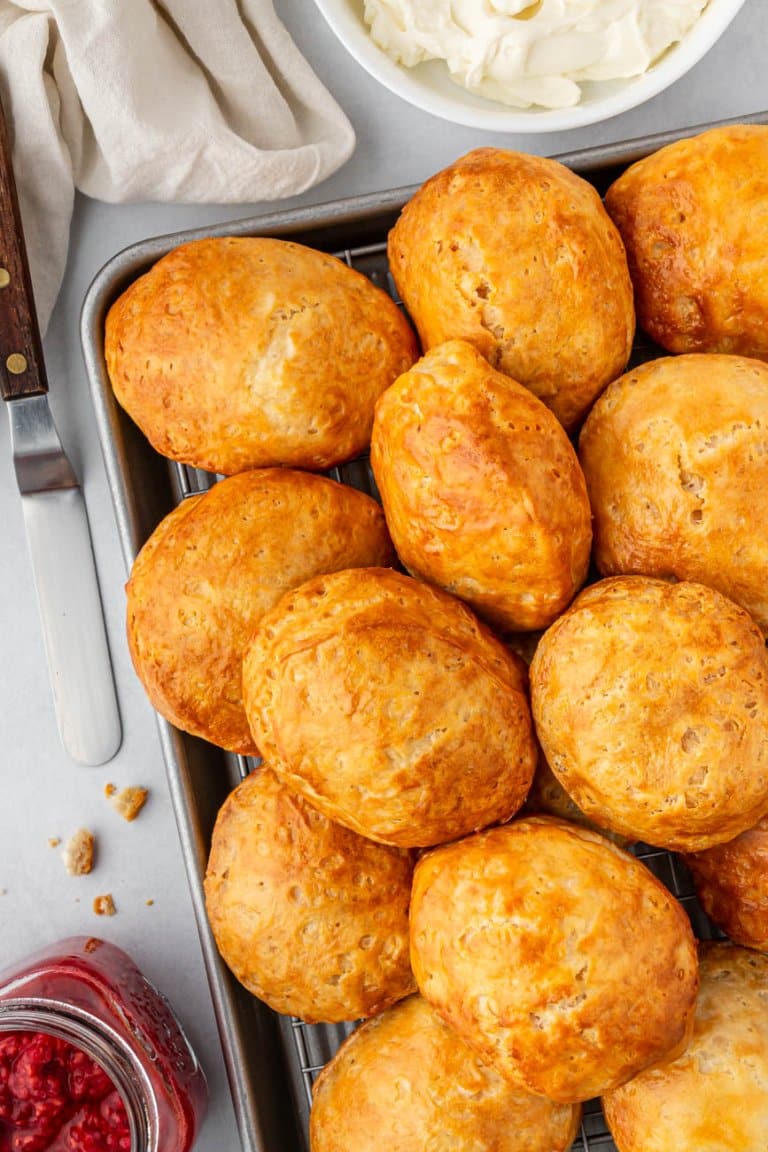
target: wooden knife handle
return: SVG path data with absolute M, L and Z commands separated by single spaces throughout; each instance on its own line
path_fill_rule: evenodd
M 48 391 L 40 334 L 36 314 L 12 164 L 12 159 L 5 117 L 0 102 L 0 392 L 4 400 L 44 394 Z

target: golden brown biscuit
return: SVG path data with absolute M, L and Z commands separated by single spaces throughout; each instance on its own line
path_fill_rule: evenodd
M 558 420 L 530 391 L 493 369 L 469 343 L 452 340 L 431 350 L 385 392 L 377 403 L 371 447 L 371 462 L 395 547 L 408 571 L 458 596 L 500 629 L 519 631 L 546 627 L 566 607 L 586 577 L 591 547 L 591 513 L 584 479 L 572 446 Z
M 274 768 L 289 785 L 330 817 L 375 840 L 408 848 L 438 843 L 510 816 L 521 806 L 531 781 L 536 755 L 527 700 L 524 667 L 460 602 L 445 593 L 390 569 L 357 569 L 314 579 L 287 595 L 264 616 L 245 655 L 243 669 L 244 701 L 255 741 Z
M 205 894 L 208 917 L 221 955 L 241 983 L 275 1010 L 311 1021 L 337 1022 L 372 1015 L 415 990 L 408 955 L 408 912 L 413 862 L 408 852 L 373 843 L 330 821 L 282 785 L 272 771 L 264 767 L 251 774 L 226 800 L 216 820 L 205 881 Z
M 536 393 L 568 429 L 578 422 L 605 385 L 625 369 L 635 332 L 632 290 L 623 245 L 593 186 L 554 160 L 488 147 L 474 150 L 428 180 L 406 206 L 389 237 L 389 257 L 393 278 L 419 333 L 424 350 L 454 338 L 471 342 L 493 365 Z
M 416 341 L 405 318 L 388 295 L 335 257 L 286 240 L 224 237 L 190 242 L 172 250 L 117 298 L 106 320 L 105 357 L 115 395 L 159 453 L 225 475 L 276 464 L 323 470 L 363 452 L 369 440 L 377 396 L 418 356 Z
M 768 632 L 768 536 L 765 530 L 765 499 L 768 492 L 768 366 L 758 360 L 713 354 L 693 354 L 654 360 L 644 364 L 612 383 L 593 407 L 580 433 L 579 452 L 595 519 L 595 559 L 601 574 L 635 573 L 692 580 L 712 586 L 748 610 L 763 630 Z
M 564 1103 L 584 1100 L 621 1083 L 682 1045 L 687 1037 L 697 986 L 695 944 L 687 916 L 676 900 L 640 862 L 594 832 L 549 818 L 530 816 L 431 851 L 416 864 L 411 905 L 411 960 L 420 992 L 490 1065 L 519 1087 Z
M 644 1072 L 603 1098 L 603 1109 L 619 1152 L 742 1152 L 760 1152 L 768 1146 L 768 957 L 726 943 L 700 945 L 700 986 L 692 1039 L 686 1051 L 675 1060 Z
M 588 819 L 564 788 L 547 763 L 545 757 L 540 752 L 532 783 L 525 802 L 521 809 L 521 815 L 540 815 L 551 816 L 586 827 L 624 847 L 628 844 L 628 839 L 608 829 L 603 828 Z
M 710 919 L 736 943 L 768 952 L 768 817 L 765 818 L 733 840 L 702 852 L 684 856 L 692 875 L 699 900 Z
M 768 264 L 764 258 L 768 241 L 768 125 L 738 125 L 717 128 L 669 145 L 631 166 L 607 191 L 605 203 L 622 236 L 627 251 L 640 327 L 670 352 L 721 352 L 768 359 Z
M 136 559 L 127 586 L 127 623 L 129 646 L 135 668 L 155 708 L 175 726 L 237 753 L 257 753 L 242 704 L 242 655 L 254 625 L 288 588 L 297 586 L 312 575 L 359 564 L 389 564 L 394 557 L 380 506 L 367 495 L 322 477 L 285 469 L 262 469 L 225 479 L 203 495 L 190 497 L 161 522 Z
M 422 1152 L 426 1149 L 483 1152 L 567 1152 L 577 1134 L 581 1108 L 557 1103 L 517 1090 L 477 1057 L 453 1029 L 447 1027 L 424 999 L 417 995 L 406 999 L 354 1031 L 315 1083 L 310 1121 L 311 1152 Z
M 692 582 L 671 584 L 637 575 L 607 579 L 587 588 L 542 637 L 530 668 L 532 703 L 537 733 L 549 764 L 569 794 L 589 818 L 628 837 L 671 849 L 697 851 L 733 838 L 768 812 L 768 661 L 762 636 L 746 612 L 716 591 Z

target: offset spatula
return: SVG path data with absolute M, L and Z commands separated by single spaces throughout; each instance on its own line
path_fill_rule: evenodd
M 56 431 L 47 398 L 48 390 L 4 117 L 0 107 L 0 391 L 8 406 L 15 471 L 20 493 L 43 630 L 58 727 L 63 744 L 75 761 L 96 766 L 112 758 L 121 743 L 121 728 L 85 504 L 82 491 Z

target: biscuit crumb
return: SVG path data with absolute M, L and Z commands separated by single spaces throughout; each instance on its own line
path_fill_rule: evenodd
M 112 783 L 108 782 L 105 786 L 104 791 L 105 797 L 110 798 L 117 791 L 117 787 Z
M 95 897 L 93 903 L 93 910 L 95 914 L 100 915 L 112 916 L 116 914 L 116 909 L 112 895 L 110 893 L 101 895 Z
M 117 812 L 127 821 L 133 821 L 136 817 L 147 800 L 148 792 L 146 788 L 131 786 L 109 794 L 110 802 Z
M 95 840 L 92 834 L 87 828 L 81 828 L 67 841 L 62 852 L 62 856 L 68 873 L 73 876 L 80 875 L 85 875 L 91 872 L 93 865 Z
M 5 888 L 0 888 L 0 896 L 3 896 L 7 894 L 7 889 Z
M 48 839 L 48 843 L 51 848 L 54 848 L 60 845 L 61 841 L 60 837 L 51 837 Z
M 146 906 L 150 906 L 154 905 L 154 899 L 147 899 L 146 902 Z

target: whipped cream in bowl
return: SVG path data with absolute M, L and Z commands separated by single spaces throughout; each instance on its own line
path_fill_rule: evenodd
M 641 76 L 672 45 L 680 41 L 706 9 L 708 0 L 479 0 L 364 0 L 364 18 L 374 42 L 396 61 L 410 68 L 426 60 L 444 60 L 452 79 L 470 91 L 513 107 L 567 108 L 581 101 L 583 81 L 606 81 Z
M 326 20 L 353 57 L 383 85 L 413 105 L 455 123 L 497 131 L 541 133 L 588 125 L 633 108 L 662 91 L 688 71 L 717 41 L 746 0 L 314 0 Z

